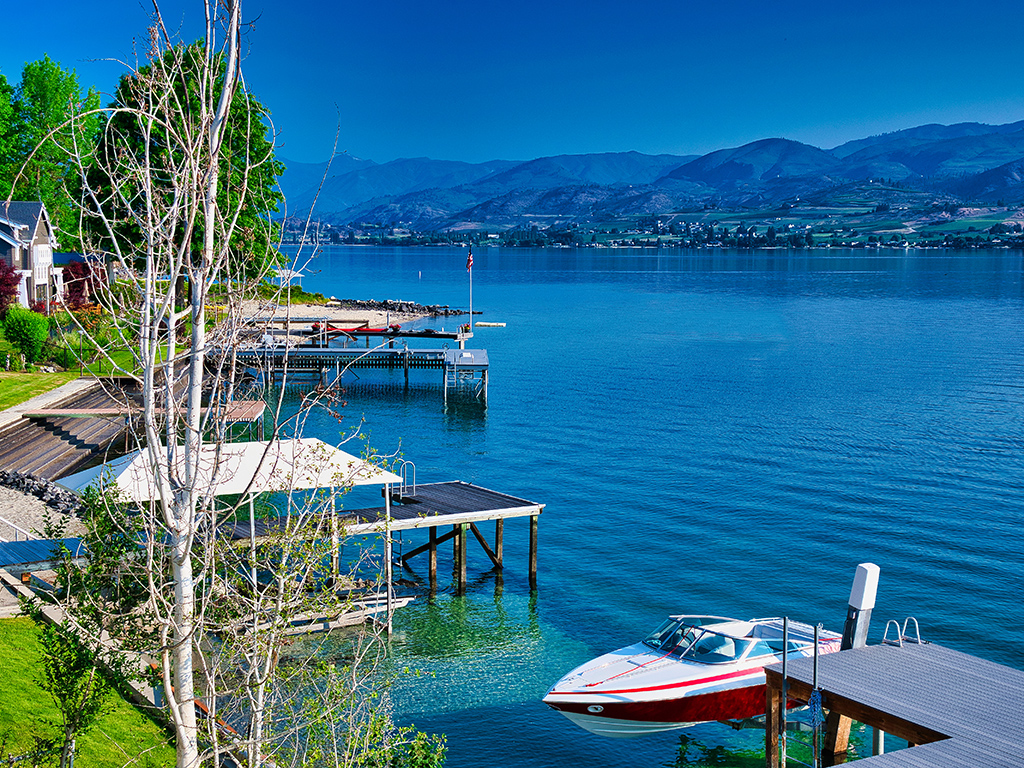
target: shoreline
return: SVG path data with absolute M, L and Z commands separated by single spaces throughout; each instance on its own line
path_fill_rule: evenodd
M 297 303 L 280 305 L 272 301 L 245 300 L 241 307 L 243 316 L 257 322 L 295 318 L 297 323 L 306 318 L 322 319 L 332 322 L 365 323 L 371 327 L 382 327 L 386 325 L 413 323 L 425 319 L 466 315 L 467 311 L 440 305 L 423 305 L 413 302 L 389 300 L 382 301 L 343 299 L 339 300 L 333 298 L 325 304 Z

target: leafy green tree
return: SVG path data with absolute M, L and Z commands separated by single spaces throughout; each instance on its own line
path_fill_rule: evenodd
M 119 154 L 148 158 L 151 177 L 146 183 L 154 182 L 168 196 L 176 194 L 174 172 L 183 163 L 182 147 L 187 145 L 192 119 L 212 91 L 216 93 L 219 86 L 204 81 L 203 42 L 171 47 L 162 57 L 121 78 L 111 108 L 111 117 L 96 150 L 103 169 L 116 167 Z M 268 126 L 269 112 L 252 94 L 238 87 L 230 103 L 220 155 L 217 206 L 220 211 L 232 211 L 237 218 L 230 235 L 230 273 L 250 278 L 263 277 L 268 267 L 283 261 L 273 247 L 278 235 L 269 218 L 283 199 L 277 180 L 285 168 L 275 157 Z M 106 243 L 113 252 L 128 252 L 125 240 L 137 240 L 141 233 L 135 221 L 124 213 L 121 199 L 134 199 L 131 190 L 114 190 L 105 172 L 95 168 L 90 176 L 90 185 L 109 218 L 121 222 L 114 237 L 122 242 Z M 164 107 L 152 108 L 152 82 L 172 82 L 174 110 L 169 115 Z M 193 254 L 202 253 L 206 232 L 202 225 L 184 226 L 178 234 L 180 243 L 189 240 Z M 219 58 L 216 78 L 224 77 L 224 60 Z M 122 188 L 128 179 L 118 177 Z
M 15 173 L 14 163 L 18 154 L 16 135 L 14 131 L 14 89 L 8 82 L 5 76 L 0 72 L 0 196 L 6 197 L 10 191 Z
M 14 306 L 9 308 L 3 320 L 3 328 L 6 339 L 23 353 L 28 363 L 34 363 L 40 358 L 43 346 L 49 336 L 49 322 L 45 316 L 20 306 Z
M 45 56 L 40 60 L 26 64 L 19 84 L 12 95 L 6 81 L 0 84 L 0 103 L 6 86 L 10 100 L 9 132 L 4 136 L 4 107 L 0 107 L 0 155 L 7 158 L 5 167 L 0 168 L 0 197 L 27 200 L 41 200 L 46 206 L 52 220 L 65 238 L 65 245 L 78 246 L 79 241 L 74 202 L 78 195 L 80 172 L 78 162 L 87 161 L 95 145 L 101 120 L 96 110 L 100 107 L 99 95 L 92 87 L 83 95 L 75 70 L 66 70 Z
M 100 672 L 93 654 L 68 626 L 40 623 L 38 630 L 42 653 L 43 674 L 40 684 L 52 697 L 60 714 L 61 749 L 60 768 L 66 768 L 73 763 L 77 737 L 90 729 L 102 713 L 111 688 Z

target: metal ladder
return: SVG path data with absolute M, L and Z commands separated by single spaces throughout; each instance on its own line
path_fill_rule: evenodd
M 919 624 L 916 618 L 911 616 L 905 619 L 901 629 L 898 620 L 890 619 L 887 623 L 881 644 L 903 647 L 905 641 L 909 643 L 912 642 L 919 645 L 923 645 L 920 632 Z M 908 623 L 913 622 L 916 636 L 912 637 L 907 634 Z M 895 625 L 896 638 L 891 640 L 888 637 L 889 627 Z

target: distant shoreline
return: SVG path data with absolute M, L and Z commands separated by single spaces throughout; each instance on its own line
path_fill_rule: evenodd
M 681 251 L 688 250 L 711 251 L 719 250 L 799 252 L 817 250 L 863 250 L 894 251 L 917 250 L 1024 250 L 1024 238 L 1019 241 L 992 241 L 966 242 L 959 244 L 902 242 L 897 244 L 881 243 L 828 243 L 824 242 L 801 246 L 783 245 L 691 244 L 680 245 L 673 242 L 665 243 L 616 244 L 612 245 L 586 243 L 575 245 L 561 245 L 555 244 L 520 246 L 487 242 L 473 243 L 472 248 L 499 248 L 515 250 L 664 250 Z M 375 243 L 339 244 L 319 247 L 355 247 L 375 249 L 400 248 L 468 248 L 468 243 L 454 243 L 443 245 L 407 242 L 381 244 Z

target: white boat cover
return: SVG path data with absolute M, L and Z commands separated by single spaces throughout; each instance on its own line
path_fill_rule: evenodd
M 323 488 L 341 488 L 357 485 L 384 485 L 402 483 L 399 476 L 315 438 L 203 445 L 198 464 L 197 492 L 203 497 Z M 79 494 L 87 487 L 116 489 L 123 501 L 144 502 L 159 498 L 156 474 L 166 475 L 168 465 L 167 453 L 162 451 L 160 463 L 152 464 L 147 450 L 136 450 L 128 455 L 57 480 L 58 485 Z M 185 448 L 179 445 L 175 451 L 177 475 L 182 476 L 185 463 Z

